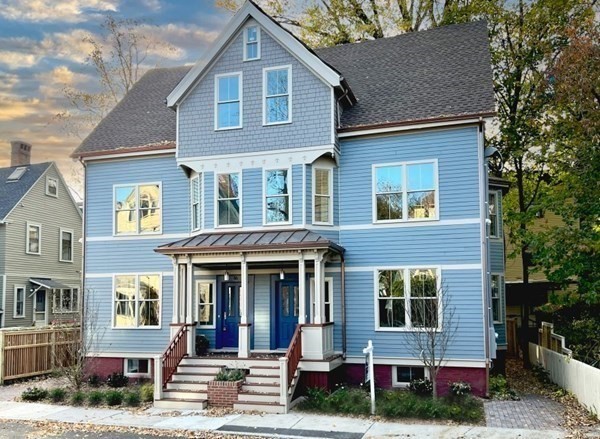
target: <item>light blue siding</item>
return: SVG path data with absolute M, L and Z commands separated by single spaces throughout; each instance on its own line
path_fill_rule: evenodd
M 216 177 L 214 172 L 204 172 L 204 185 L 205 183 L 204 192 L 204 224 L 206 229 L 214 228 L 215 200 L 215 179 Z
M 292 168 L 292 189 L 293 193 L 292 204 L 293 224 L 302 224 L 302 202 L 303 198 L 302 185 L 302 169 L 303 165 L 294 165 Z
M 270 349 L 270 287 L 270 276 L 266 274 L 255 275 L 254 292 L 255 290 L 254 301 L 254 349 Z
M 306 197 L 307 197 L 306 202 L 306 218 L 305 220 L 306 224 L 312 224 L 312 212 L 313 208 L 312 203 L 312 166 L 306 166 Z
M 243 227 L 253 227 L 262 226 L 263 222 L 263 172 L 262 168 L 253 168 L 243 170 L 243 180 L 242 184 L 243 196 Z
M 91 241 L 86 243 L 86 273 L 119 273 L 145 271 L 160 271 L 173 272 L 173 266 L 169 257 L 157 253 L 153 250 L 159 246 L 173 241 L 173 239 L 165 238 L 160 239 L 140 239 L 105 241 Z
M 179 158 L 262 151 L 325 145 L 332 143 L 331 88 L 319 79 L 267 33 L 264 29 L 261 34 L 261 59 L 256 61 L 243 62 L 243 36 L 241 32 L 236 35 L 231 43 L 209 71 L 182 103 L 179 110 Z M 262 106 L 263 84 L 263 68 L 292 65 L 292 123 L 272 126 L 263 126 Z M 215 74 L 243 72 L 243 128 L 224 131 L 214 131 L 214 110 Z
M 505 269 L 504 265 L 505 261 L 504 256 L 504 245 L 502 240 L 494 239 L 489 239 L 490 253 L 490 267 L 492 272 L 497 273 L 503 273 Z

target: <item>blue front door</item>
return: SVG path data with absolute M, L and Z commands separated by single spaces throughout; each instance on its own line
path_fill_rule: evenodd
M 283 281 L 278 282 L 275 296 L 276 306 L 276 332 L 277 348 L 288 348 L 298 322 L 299 308 L 299 295 L 298 282 L 295 280 Z
M 221 317 L 221 346 L 227 348 L 237 348 L 239 336 L 238 326 L 240 321 L 240 283 L 236 282 L 223 282 L 222 287 L 221 308 L 222 312 Z

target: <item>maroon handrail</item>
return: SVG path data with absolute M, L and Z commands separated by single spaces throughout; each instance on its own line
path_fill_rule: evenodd
M 295 331 L 287 351 L 286 353 L 288 374 L 288 386 L 290 386 L 297 369 L 299 363 L 302 356 L 302 347 L 301 326 L 299 323 L 296 327 Z
M 174 336 L 163 354 L 162 367 L 162 385 L 164 389 L 175 372 L 182 358 L 187 355 L 187 338 L 186 336 L 189 330 L 189 325 L 183 324 Z

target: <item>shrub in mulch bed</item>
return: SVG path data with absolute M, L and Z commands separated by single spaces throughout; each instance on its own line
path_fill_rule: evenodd
M 109 390 L 104 393 L 104 398 L 106 402 L 109 406 L 116 406 L 120 405 L 123 401 L 124 396 L 123 392 L 122 392 L 118 390 Z
M 143 384 L 140 388 L 140 397 L 142 402 L 153 402 L 154 400 L 154 385 L 152 384 Z
M 106 384 L 110 387 L 115 388 L 119 388 L 126 387 L 129 381 L 129 378 L 123 374 L 121 373 L 115 372 L 111 374 L 110 374 L 106 380 Z
M 376 414 L 383 417 L 392 419 L 399 418 L 411 418 L 449 420 L 475 423 L 481 421 L 484 416 L 483 405 L 481 401 L 469 395 L 464 395 L 460 398 L 439 398 L 435 399 L 429 396 L 420 396 L 414 393 L 403 390 L 378 390 L 376 397 Z M 317 388 L 309 389 L 307 398 L 299 406 L 300 410 L 337 414 L 359 415 L 370 416 L 370 397 L 368 392 L 361 388 L 351 388 L 342 386 L 332 392 Z
M 136 391 L 129 391 L 124 394 L 124 398 L 125 405 L 129 406 L 130 407 L 136 407 L 140 405 L 141 399 L 140 395 L 141 394 Z
M 80 406 L 84 404 L 86 398 L 85 394 L 81 391 L 77 391 L 72 394 L 72 395 L 70 399 L 70 404 L 76 406 Z
M 22 394 L 21 397 L 24 401 L 39 401 L 45 399 L 48 395 L 48 390 L 40 388 L 34 386 L 26 389 Z
M 96 390 L 94 391 L 89 392 L 88 397 L 88 404 L 91 406 L 95 406 L 99 405 L 103 402 L 104 398 L 104 395 L 102 391 Z
M 52 402 L 57 403 L 64 401 L 66 394 L 66 390 L 62 388 L 54 388 L 50 390 L 48 395 Z

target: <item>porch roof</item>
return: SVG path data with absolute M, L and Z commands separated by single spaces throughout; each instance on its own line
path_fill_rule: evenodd
M 262 231 L 250 232 L 226 232 L 204 233 L 163 245 L 155 249 L 156 252 L 164 254 L 190 254 L 230 252 L 289 250 L 322 249 L 329 249 L 341 254 L 345 251 L 343 247 L 309 230 L 303 229 L 293 230 Z

